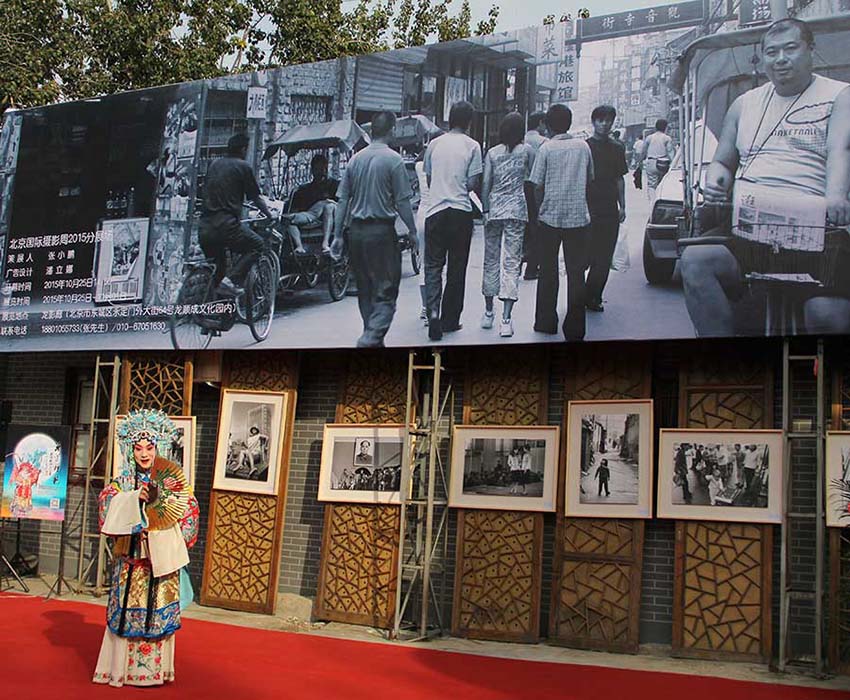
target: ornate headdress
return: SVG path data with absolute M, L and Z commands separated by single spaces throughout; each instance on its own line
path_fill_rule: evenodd
M 177 433 L 177 428 L 165 413 L 159 410 L 141 409 L 130 412 L 118 426 L 117 435 L 124 459 L 122 472 L 115 478 L 122 490 L 135 488 L 136 484 L 133 451 L 134 445 L 143 440 L 155 444 L 159 453 L 161 447 L 167 446 Z M 159 497 L 154 503 L 148 504 L 145 510 L 148 520 L 148 529 L 155 530 L 167 529 L 182 518 L 187 509 L 191 491 L 185 476 L 180 467 L 168 461 L 158 459 L 151 470 L 150 477 L 159 486 Z
M 118 427 L 117 433 L 120 444 L 125 455 L 131 455 L 134 445 L 141 441 L 146 440 L 158 446 L 169 443 L 177 433 L 175 425 L 163 411 L 150 409 L 138 409 L 130 412 Z

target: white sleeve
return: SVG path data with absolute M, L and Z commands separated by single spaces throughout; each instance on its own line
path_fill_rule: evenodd
M 116 493 L 112 498 L 107 511 L 102 529 L 102 534 L 114 536 L 129 535 L 141 528 L 145 527 L 147 523 L 142 511 L 139 499 L 139 490 Z

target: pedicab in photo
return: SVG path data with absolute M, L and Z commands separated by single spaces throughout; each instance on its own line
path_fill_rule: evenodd
M 761 59 L 762 40 L 769 24 L 730 32 L 722 32 L 697 38 L 684 49 L 667 85 L 679 97 L 679 125 L 682 142 L 674 163 L 659 185 L 644 240 L 645 275 L 650 283 L 664 283 L 672 278 L 676 262 L 687 246 L 726 243 L 731 239 L 731 204 L 710 204 L 703 201 L 701 188 L 720 136 L 725 116 L 734 101 L 742 94 L 767 82 Z M 800 320 L 801 301 L 824 285 L 810 275 L 796 275 L 784 269 L 745 273 L 749 291 L 764 293 L 766 302 L 765 333 L 772 336 L 780 327 L 795 333 Z M 813 73 L 850 83 L 850 12 L 805 20 L 815 37 Z M 726 235 L 717 235 L 718 224 L 725 224 Z
M 323 155 L 340 169 L 354 151 L 366 146 L 370 141 L 368 134 L 352 120 L 345 119 L 322 123 L 297 126 L 287 131 L 268 145 L 262 158 L 277 169 L 272 178 L 275 187 L 274 196 L 268 202 L 270 209 L 281 218 L 277 228 L 283 237 L 280 255 L 280 271 L 278 291 L 292 291 L 302 288 L 314 288 L 324 277 L 331 300 L 336 301 L 345 296 L 349 283 L 349 255 L 347 242 L 337 258 L 326 247 L 326 225 L 333 231 L 333 222 L 326 223 L 323 216 L 333 216 L 334 205 L 330 203 L 319 216 L 298 217 L 293 205 L 299 187 L 308 183 L 311 164 L 316 155 Z M 298 250 L 298 244 L 289 227 L 296 226 L 304 250 Z

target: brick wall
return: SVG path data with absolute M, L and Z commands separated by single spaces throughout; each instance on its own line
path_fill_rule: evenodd
M 66 420 L 71 397 L 66 397 L 66 383 L 70 370 L 94 366 L 94 356 L 87 353 L 29 353 L 4 355 L 0 374 L 0 398 L 13 402 L 12 423 L 28 425 L 62 425 Z M 58 570 L 61 529 L 60 522 L 25 520 L 20 522 L 21 536 L 21 549 L 24 554 L 38 554 L 40 571 L 52 573 Z M 76 574 L 82 514 L 81 503 L 84 491 L 81 485 L 72 483 L 69 487 L 66 503 L 66 525 L 68 546 L 65 553 L 65 573 L 69 578 Z M 7 553 L 15 552 L 16 523 L 5 521 L 4 540 Z
M 279 582 L 279 591 L 315 598 L 317 588 L 324 513 L 324 504 L 317 501 L 319 471 L 324 424 L 334 422 L 339 389 L 339 382 L 347 364 L 345 354 L 328 352 L 304 353 L 302 358 L 291 455 Z
M 348 366 L 346 353 L 325 351 L 302 353 L 280 566 L 279 591 L 314 598 L 319 571 L 324 505 L 316 501 L 323 425 L 334 420 L 340 383 Z M 93 366 L 94 356 L 86 354 L 36 354 L 0 356 L 0 397 L 14 401 L 13 421 L 18 423 L 59 424 L 65 419 L 65 379 L 68 368 Z M 653 520 L 646 522 L 640 624 L 642 642 L 670 643 L 672 633 L 674 522 Z M 194 386 L 193 410 L 197 418 L 196 491 L 201 507 L 200 539 L 191 555 L 190 573 L 197 591 L 201 581 L 218 418 L 219 391 L 202 384 Z M 683 345 L 658 343 L 654 351 L 653 384 L 657 428 L 676 426 L 678 387 L 678 361 Z M 26 521 L 23 525 L 23 550 L 40 554 L 42 572 L 55 571 L 59 539 L 59 524 Z M 811 508 L 814 496 L 814 447 L 803 442 L 793 454 L 795 508 Z M 564 410 L 564 369 L 569 348 L 554 347 L 551 351 L 548 406 L 548 423 L 560 426 Z M 544 635 L 548 627 L 556 515 L 545 515 L 541 626 Z M 799 585 L 812 586 L 814 534 L 810 529 L 802 528 L 792 536 L 791 556 L 798 569 Z M 810 653 L 814 646 L 810 610 L 800 605 L 792 611 L 792 640 L 796 653 Z M 814 379 L 809 372 L 796 375 L 793 388 L 800 418 L 814 415 Z M 457 390 L 454 419 L 458 422 L 462 419 L 464 351 L 456 348 L 445 357 Z M 775 528 L 773 626 L 776 639 L 779 627 L 779 528 Z M 449 516 L 448 585 L 447 598 L 450 608 L 456 531 L 456 513 Z M 775 362 L 775 426 L 781 425 L 781 369 L 776 357 L 769 358 Z M 69 491 L 69 513 L 73 512 L 82 497 L 79 485 Z M 67 561 L 76 566 L 75 541 L 72 537 Z M 6 530 L 7 547 L 14 532 Z

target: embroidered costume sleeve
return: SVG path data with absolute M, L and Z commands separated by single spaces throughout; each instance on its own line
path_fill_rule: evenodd
M 196 543 L 198 534 L 199 508 L 199 504 L 193 493 L 190 497 L 186 512 L 180 521 L 180 528 L 187 547 L 191 548 Z

